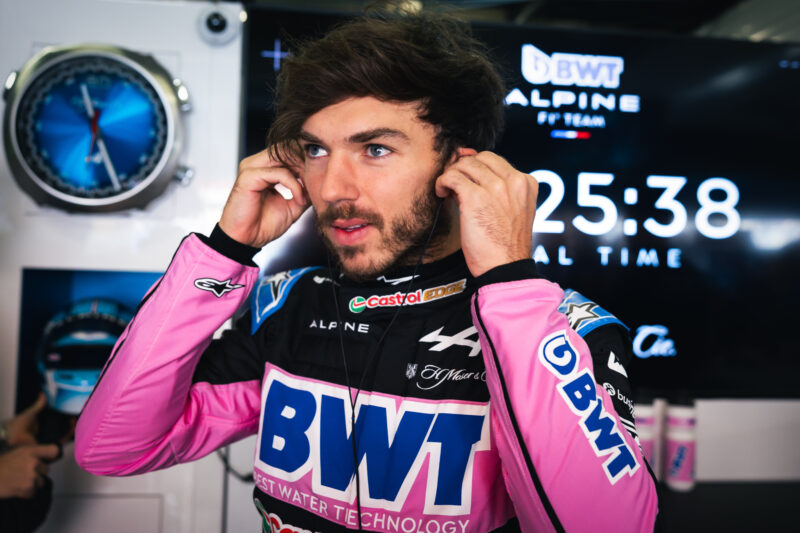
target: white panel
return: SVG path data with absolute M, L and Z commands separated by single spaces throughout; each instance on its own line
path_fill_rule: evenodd
M 130 533 L 158 533 L 162 532 L 161 521 L 163 505 L 162 497 L 156 495 L 149 496 L 67 496 L 55 498 L 51 509 L 44 524 L 37 531 L 41 533 L 76 533 L 99 532 Z
M 255 532 L 261 529 L 261 517 L 253 502 L 253 494 L 254 484 L 241 481 L 233 475 L 229 475 L 228 483 L 227 532 Z M 249 474 L 253 472 L 254 455 L 257 437 L 254 435 L 229 447 L 229 462 L 236 471 L 242 474 Z
M 74 461 L 74 448 L 72 444 L 64 447 L 64 457 L 51 465 L 49 474 L 54 483 L 54 506 L 64 499 L 72 502 L 75 498 L 92 497 L 134 496 L 151 499 L 156 497 L 159 501 L 158 528 L 137 530 L 143 533 L 162 531 L 203 532 L 217 532 L 221 530 L 222 518 L 222 487 L 224 468 L 218 457 L 214 454 L 193 463 L 175 466 L 163 471 L 121 478 L 94 476 L 80 469 Z M 95 518 L 89 508 L 79 507 L 71 508 L 67 506 L 58 513 L 59 518 L 82 525 L 85 518 L 91 524 Z M 92 529 L 87 526 L 83 531 L 117 531 L 117 529 Z M 49 513 L 46 524 L 58 524 Z M 244 531 L 234 529 L 228 531 Z
M 0 419 L 10 416 L 14 407 L 22 268 L 26 267 L 93 270 L 164 271 L 180 239 L 190 231 L 209 232 L 218 218 L 236 174 L 238 160 L 241 100 L 241 5 L 236 3 L 129 0 L 0 0 L 0 80 L 21 67 L 29 57 L 46 45 L 95 42 L 110 44 L 152 55 L 188 87 L 193 108 L 184 121 L 188 139 L 181 162 L 195 170 L 195 179 L 186 187 L 174 184 L 146 209 L 110 214 L 70 214 L 36 205 L 12 180 L 5 157 L 0 157 L 0 290 L 5 304 L 0 306 Z M 215 532 L 221 530 L 223 469 L 217 456 L 152 474 L 127 478 L 102 478 L 89 475 L 78 469 L 70 455 L 52 466 L 56 499 L 53 516 L 76 531 L 146 531 Z M 237 37 L 223 45 L 211 45 L 201 38 L 197 28 L 198 18 L 211 7 L 226 13 L 229 23 L 237 28 Z M 159 512 L 152 514 L 152 504 L 159 501 Z M 151 523 L 150 516 L 159 516 L 156 524 Z M 114 522 L 105 521 L 114 514 Z
M 697 481 L 800 481 L 800 453 L 798 446 L 800 439 L 800 401 L 760 400 L 699 400 L 697 404 L 697 454 L 696 475 Z

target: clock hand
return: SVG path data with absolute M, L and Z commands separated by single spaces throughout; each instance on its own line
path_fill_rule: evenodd
M 93 105 L 89 94 L 87 85 L 85 83 L 81 83 L 80 88 L 82 96 L 85 109 L 90 120 L 94 119 L 94 114 L 95 114 Z
M 84 107 L 91 122 L 91 127 L 92 137 L 90 143 L 89 153 L 85 160 L 88 163 L 90 161 L 97 132 L 97 114 L 96 114 L 89 94 L 87 85 L 81 82 L 80 87 Z
M 91 160 L 91 158 L 95 141 L 97 136 L 98 128 L 99 115 L 99 111 L 95 113 L 91 123 L 91 131 L 92 135 L 90 143 L 89 152 L 84 161 L 88 164 Z
M 93 140 L 97 137 L 97 144 L 101 154 L 105 168 L 111 181 L 115 191 L 121 190 L 120 182 L 112 163 L 105 144 L 102 138 L 97 121 L 99 117 L 99 113 L 94 108 L 89 94 L 87 85 L 83 82 L 80 86 L 83 101 L 87 114 L 92 121 L 92 128 Z
M 103 139 L 99 136 L 97 140 L 98 147 L 100 150 L 104 165 L 113 185 L 115 191 L 120 191 L 121 189 L 120 183 L 117 175 L 110 158 Z

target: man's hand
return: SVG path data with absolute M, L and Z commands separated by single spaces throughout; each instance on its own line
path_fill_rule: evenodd
M 239 166 L 239 173 L 225 206 L 219 223 L 220 227 L 228 236 L 241 243 L 260 248 L 283 234 L 300 216 L 308 208 L 309 202 L 303 187 L 298 179 L 298 169 L 289 169 L 270 156 L 268 148 L 259 153 L 242 160 Z M 279 184 L 291 193 L 293 199 L 286 199 L 274 187 Z
M 37 487 L 41 487 L 48 470 L 47 462 L 56 459 L 60 452 L 58 446 L 53 444 L 48 445 L 22 446 L 0 455 L 0 498 L 9 498 L 13 497 L 24 498 L 32 498 Z
M 32 445 L 37 443 L 35 436 L 37 431 L 38 423 L 37 418 L 39 414 L 46 406 L 46 397 L 44 393 L 40 393 L 35 403 L 20 413 L 14 418 L 5 423 L 8 434 L 8 446 L 15 447 L 22 445 Z
M 497 266 L 531 257 L 532 229 L 538 191 L 538 182 L 530 175 L 517 171 L 505 159 L 491 152 L 476 153 L 473 149 L 460 148 L 458 157 L 436 181 L 436 194 L 440 197 L 454 196 L 460 211 L 460 231 L 462 248 L 470 272 L 476 277 Z

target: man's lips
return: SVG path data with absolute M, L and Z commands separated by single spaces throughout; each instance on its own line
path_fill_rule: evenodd
M 351 204 L 333 205 L 318 216 L 316 223 L 318 231 L 326 236 L 332 244 L 338 247 L 353 247 L 365 245 L 373 237 L 373 232 L 382 233 L 383 221 L 379 215 L 365 210 L 357 209 Z
M 333 230 L 333 238 L 339 245 L 354 245 L 359 244 L 365 238 L 372 224 L 363 219 L 349 219 L 345 220 L 337 219 L 330 226 Z
M 350 232 L 355 231 L 370 225 L 370 223 L 363 219 L 349 219 L 347 220 L 336 220 L 330 225 L 336 230 Z

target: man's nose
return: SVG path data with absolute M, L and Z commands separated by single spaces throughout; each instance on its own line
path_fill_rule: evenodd
M 324 202 L 333 203 L 341 201 L 353 201 L 358 198 L 359 192 L 357 185 L 357 178 L 354 165 L 346 153 L 332 153 L 329 157 L 322 179 L 322 185 L 320 195 Z

